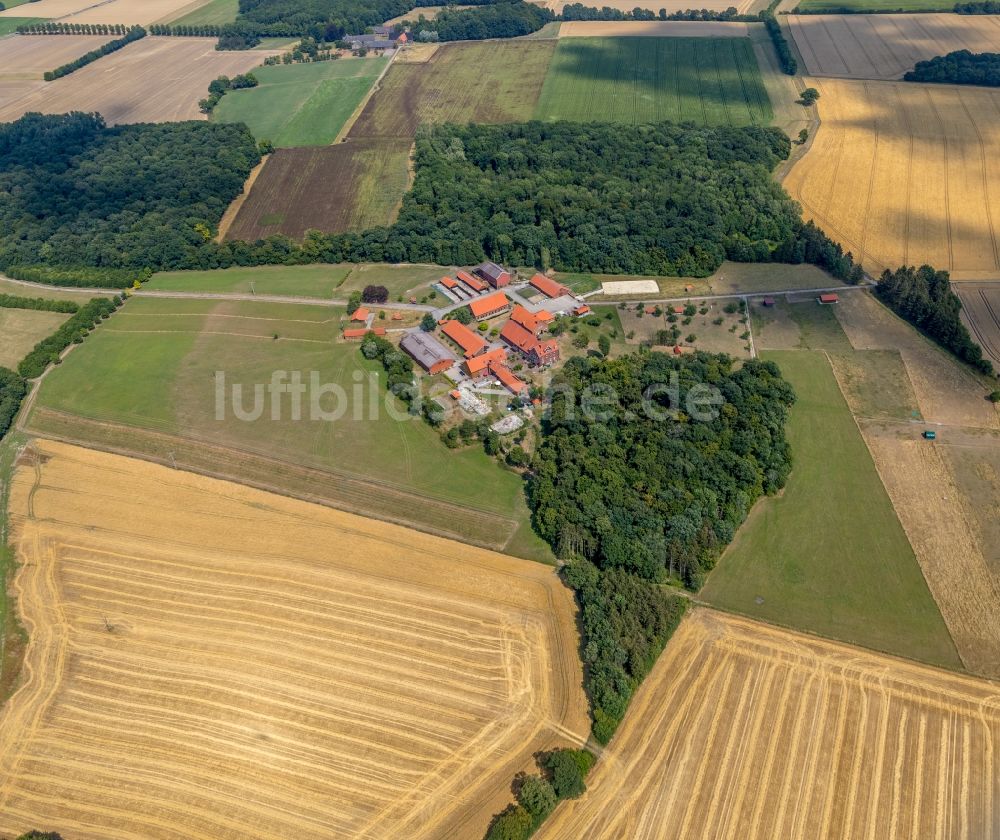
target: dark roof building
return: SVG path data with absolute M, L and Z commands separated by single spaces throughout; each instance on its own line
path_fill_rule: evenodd
M 426 371 L 431 374 L 436 374 L 448 369 L 456 362 L 446 347 L 429 334 L 421 331 L 415 331 L 405 335 L 399 346 L 409 355 Z
M 511 275 L 501 266 L 492 262 L 485 262 L 473 269 L 473 272 L 495 288 L 501 288 L 508 285 L 511 281 Z

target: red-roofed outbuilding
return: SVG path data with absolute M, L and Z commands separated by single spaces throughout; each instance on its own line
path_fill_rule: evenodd
M 470 301 L 469 305 L 469 309 L 475 319 L 480 321 L 495 317 L 510 310 L 511 305 L 509 300 L 503 292 L 496 292 L 487 296 Z
M 540 273 L 536 273 L 529 281 L 530 285 L 549 298 L 555 298 L 570 293 L 569 288 Z
M 449 319 L 442 327 L 442 333 L 462 349 L 465 358 L 470 358 L 484 352 L 488 347 L 488 343 L 480 336 L 458 321 Z

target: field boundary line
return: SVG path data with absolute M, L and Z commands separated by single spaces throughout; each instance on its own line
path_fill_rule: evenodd
M 244 183 L 241 193 L 228 205 L 218 225 L 218 231 L 214 240 L 217 243 L 222 243 L 248 197 L 258 177 L 271 156 L 271 154 L 263 155 L 259 163 L 252 169 Z
M 373 81 L 366 94 L 342 126 L 340 130 L 329 145 L 335 145 L 344 141 L 358 119 L 372 98 L 381 87 L 381 82 L 395 61 L 400 50 L 396 49 L 377 78 Z
M 72 421 L 91 423 L 122 432 L 121 439 L 128 440 L 129 432 L 136 431 L 159 438 L 165 443 L 175 442 L 180 450 L 186 443 L 202 447 L 210 458 L 213 453 L 230 456 L 236 464 L 241 457 L 273 462 L 307 480 L 309 473 L 317 473 L 331 479 L 342 478 L 362 487 L 383 488 L 386 492 L 453 511 L 457 517 L 463 512 L 481 515 L 493 520 L 496 527 L 507 526 L 504 532 L 497 531 L 497 538 L 491 541 L 476 538 L 468 533 L 437 527 L 412 517 L 391 515 L 382 507 L 369 507 L 352 503 L 349 499 L 297 490 L 240 473 L 234 469 L 198 465 L 183 456 L 179 464 L 176 451 L 163 455 L 35 427 L 27 423 L 22 429 L 28 435 L 149 462 L 274 493 L 289 498 L 297 499 L 354 514 L 364 518 L 388 522 L 447 539 L 501 552 L 521 525 L 517 520 L 505 515 L 424 495 L 369 479 L 329 470 L 321 470 L 272 458 L 247 450 L 235 450 L 193 438 L 184 438 L 157 430 L 135 429 L 124 424 L 84 418 L 43 407 L 38 410 Z

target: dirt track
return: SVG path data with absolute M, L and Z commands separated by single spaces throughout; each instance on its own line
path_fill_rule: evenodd
M 17 470 L 10 508 L 21 562 L 14 587 L 30 638 L 23 684 L 0 716 L 0 833 L 18 834 L 35 825 L 50 825 L 76 840 L 155 840 L 159 838 L 481 838 L 490 817 L 509 799 L 509 782 L 536 750 L 579 741 L 587 729 L 571 597 L 549 568 L 238 486 L 119 457 L 48 442 L 35 442 L 41 457 Z
M 622 727 L 590 775 L 587 794 L 560 807 L 536 836 L 540 840 L 657 840 L 701 838 L 744 840 L 783 840 L 917 838 L 943 837 L 976 840 L 995 836 L 1000 822 L 1000 768 L 994 745 L 1000 737 L 1000 685 L 967 678 L 699 608 L 687 616 L 634 699 Z
M 1000 91 L 957 86 L 817 79 L 812 82 L 822 94 L 818 104 L 821 126 L 809 151 L 793 166 L 784 181 L 786 190 L 803 205 L 804 213 L 861 260 L 868 270 L 878 274 L 885 268 L 926 263 L 951 271 L 955 280 L 992 279 L 1000 274 Z

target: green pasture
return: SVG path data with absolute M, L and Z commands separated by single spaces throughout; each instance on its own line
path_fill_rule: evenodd
M 88 419 L 118 423 L 262 454 L 287 462 L 373 481 L 415 494 L 495 514 L 518 524 L 518 534 L 508 550 L 543 559 L 548 554 L 528 527 L 521 477 L 498 466 L 477 446 L 449 451 L 426 422 L 409 416 L 392 398 L 387 405 L 382 366 L 362 358 L 358 344 L 338 340 L 346 316 L 342 308 L 256 302 L 135 298 L 70 354 L 42 383 L 36 408 L 57 410 Z M 310 418 L 311 391 L 303 398 L 301 418 L 293 418 L 290 398 L 286 394 L 279 416 L 274 418 L 269 400 L 261 417 L 247 421 L 234 416 L 232 385 L 242 385 L 242 404 L 248 411 L 254 403 L 254 385 L 268 386 L 275 371 L 298 372 L 307 384 L 315 372 L 319 385 L 342 388 L 346 401 L 325 392 L 318 405 L 326 412 L 343 406 L 344 414 L 337 420 Z M 224 372 L 226 387 L 222 420 L 217 413 L 217 372 Z M 496 534 L 481 534 L 483 540 L 496 539 Z
M 239 9 L 238 0 L 210 0 L 207 3 L 189 12 L 169 21 L 169 25 L 188 25 L 192 26 L 215 25 L 222 25 L 235 22 Z
M 759 502 L 708 579 L 699 596 L 712 605 L 808 632 L 950 668 L 961 668 L 957 652 L 825 355 L 812 349 L 765 352 L 764 357 L 777 362 L 796 390 L 797 401 L 790 414 L 788 434 L 794 457 L 793 471 L 782 494 Z
M 33 24 L 42 22 L 46 19 L 40 18 L 4 17 L 0 17 L 0 36 L 3 36 L 15 33 L 19 26 Z
M 279 147 L 326 145 L 332 142 L 386 65 L 388 59 L 379 57 L 298 64 L 264 66 L 253 71 L 259 82 L 258 87 L 229 92 L 220 102 L 213 113 L 213 119 L 222 122 L 245 122 L 256 138 L 269 140 Z
M 235 267 L 215 270 L 162 272 L 154 275 L 147 285 L 150 290 L 200 293 L 220 293 L 346 299 L 352 290 L 361 290 L 368 285 L 383 285 L 389 290 L 391 303 L 402 295 L 406 302 L 411 294 L 420 298 L 429 295 L 429 286 L 450 270 L 440 266 L 372 264 L 314 264 L 298 266 Z
M 749 38 L 594 38 L 560 38 L 548 69 L 534 115 L 542 120 L 604 121 L 635 124 L 665 121 L 688 121 L 708 125 L 768 124 L 772 118 L 772 109 Z

